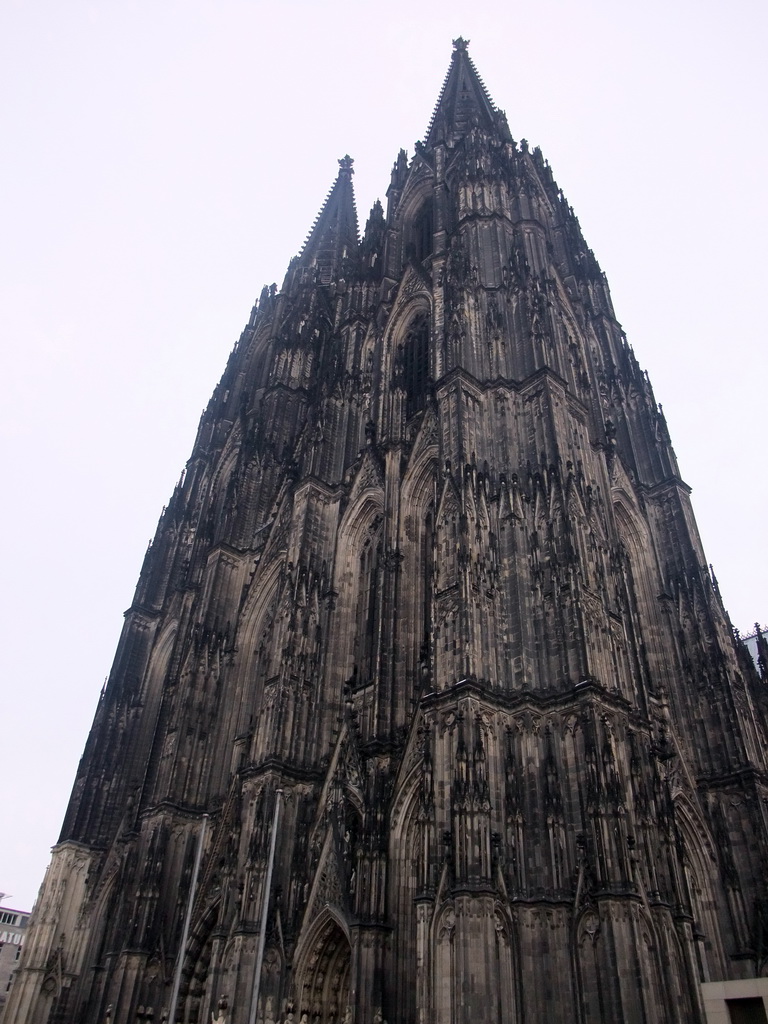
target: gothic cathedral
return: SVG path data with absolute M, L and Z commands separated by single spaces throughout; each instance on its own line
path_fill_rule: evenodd
M 768 970 L 768 646 L 761 637 L 760 670 L 734 635 L 704 555 L 662 413 L 615 316 L 606 281 L 542 152 L 514 140 L 459 38 L 427 135 L 410 161 L 401 150 L 392 171 L 385 210 L 376 202 L 360 239 L 348 156 L 281 290 L 265 288 L 202 417 L 191 458 L 157 526 L 92 728 L 7 1009 L 6 1024 L 208 1024 L 566 1024 L 704 1024 L 707 983 L 764 978 Z

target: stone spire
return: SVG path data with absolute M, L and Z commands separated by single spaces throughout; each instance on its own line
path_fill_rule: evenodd
M 320 283 L 328 283 L 340 268 L 343 260 L 356 255 L 359 242 L 357 217 L 352 180 L 354 160 L 348 155 L 339 160 L 339 172 L 302 249 L 300 260 L 303 264 L 316 266 Z
M 454 48 L 450 65 L 427 132 L 425 142 L 426 146 L 433 146 L 441 142 L 454 142 L 465 135 L 470 128 L 478 125 L 492 130 L 497 122 L 497 111 L 468 53 L 469 41 L 460 37 L 453 41 Z

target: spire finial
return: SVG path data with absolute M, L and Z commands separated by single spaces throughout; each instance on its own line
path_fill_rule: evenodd
M 455 52 L 466 52 L 470 42 L 470 40 L 466 40 L 460 36 L 458 38 L 452 41 Z
M 345 172 L 350 175 L 354 173 L 353 162 L 354 164 L 354 159 L 349 156 L 349 154 L 345 154 L 345 156 L 337 161 L 341 172 Z

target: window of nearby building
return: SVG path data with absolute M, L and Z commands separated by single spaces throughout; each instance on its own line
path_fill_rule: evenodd
M 748 998 L 726 999 L 726 1004 L 731 1024 L 768 1024 L 763 999 L 759 997 Z

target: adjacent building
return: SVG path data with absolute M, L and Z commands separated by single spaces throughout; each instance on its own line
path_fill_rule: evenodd
M 2 1019 L 2 1011 L 12 987 L 14 975 L 19 966 L 21 954 L 30 914 L 26 912 L 0 906 L 0 1019 Z

